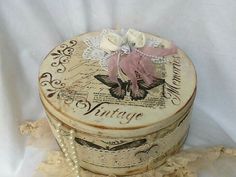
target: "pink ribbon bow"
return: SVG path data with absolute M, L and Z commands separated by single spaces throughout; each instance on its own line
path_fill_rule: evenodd
M 136 93 L 138 94 L 139 89 L 138 84 L 138 80 L 141 79 L 148 85 L 151 85 L 153 82 L 157 77 L 156 71 L 155 70 L 155 66 L 151 59 L 152 58 L 162 57 L 165 56 L 175 54 L 177 53 L 177 48 L 173 43 L 170 48 L 155 48 L 147 46 L 143 46 L 145 47 L 139 49 L 135 49 L 128 54 L 123 54 L 120 52 L 114 55 L 109 59 L 108 68 L 109 76 L 110 80 L 117 83 L 121 86 L 118 80 L 118 75 L 119 71 L 123 72 L 128 78 L 131 82 L 131 89 L 134 94 Z

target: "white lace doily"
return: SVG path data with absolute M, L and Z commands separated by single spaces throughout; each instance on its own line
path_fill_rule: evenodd
M 99 60 L 101 66 L 104 70 L 108 70 L 108 64 L 109 58 L 114 54 L 109 54 L 100 48 L 100 44 L 102 37 L 106 34 L 110 32 L 116 33 L 122 35 L 124 35 L 127 30 L 122 29 L 118 31 L 113 30 L 109 29 L 105 29 L 99 34 L 101 35 L 93 36 L 89 37 L 84 40 L 84 42 L 87 46 L 83 53 L 83 58 L 87 60 Z M 148 46 L 155 47 L 160 47 L 161 45 L 161 39 L 153 38 L 151 37 L 147 37 L 146 41 L 146 45 Z M 159 57 L 161 58 L 154 58 L 151 60 L 155 63 L 164 57 Z

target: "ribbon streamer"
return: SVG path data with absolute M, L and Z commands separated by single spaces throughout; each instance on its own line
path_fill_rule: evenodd
M 170 48 L 157 48 L 145 46 L 146 39 L 144 33 L 137 31 L 133 29 L 129 29 L 127 32 L 125 37 L 122 37 L 115 33 L 111 32 L 102 38 L 100 48 L 109 53 L 116 52 L 109 58 L 108 67 L 109 77 L 111 81 L 115 82 L 121 86 L 118 80 L 119 75 L 125 75 L 131 82 L 131 86 L 132 92 L 138 94 L 139 89 L 137 83 L 139 79 L 142 79 L 147 85 L 151 85 L 156 78 L 157 80 L 157 74 L 155 70 L 155 66 L 151 59 L 165 56 L 175 54 L 177 53 L 177 47 L 172 44 Z

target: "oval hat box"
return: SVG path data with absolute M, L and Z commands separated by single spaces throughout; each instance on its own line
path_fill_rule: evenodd
M 68 162 L 77 174 L 80 167 L 99 174 L 130 175 L 144 172 L 159 166 L 164 163 L 167 157 L 175 153 L 180 149 L 184 142 L 188 133 L 190 116 L 192 107 L 196 93 L 196 73 L 193 64 L 183 51 L 178 48 L 175 54 L 160 57 L 153 61 L 158 78 L 148 87 L 142 79 L 138 79 L 138 95 L 132 92 L 132 82 L 126 78 L 123 71 L 118 77 L 118 84 L 110 79 L 107 69 L 107 61 L 112 53 L 105 52 L 98 47 L 102 37 L 100 32 L 93 32 L 91 33 L 86 33 L 64 42 L 52 50 L 46 57 L 42 63 L 39 75 L 39 90 L 41 100 L 46 112 L 50 126 L 55 137 Z M 160 48 L 168 48 L 171 44 L 169 41 L 150 34 L 145 33 L 145 38 L 153 47 Z

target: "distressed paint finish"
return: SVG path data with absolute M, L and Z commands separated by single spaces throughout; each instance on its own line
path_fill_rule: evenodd
M 88 33 L 66 41 L 58 46 L 50 52 L 43 62 L 39 74 L 39 87 L 40 97 L 48 118 L 52 131 L 63 151 L 73 167 L 80 166 L 96 173 L 106 174 L 127 175 L 140 173 L 156 167 L 164 163 L 166 158 L 180 149 L 187 135 L 192 107 L 196 93 L 196 73 L 193 65 L 184 52 L 179 49 L 177 54 L 168 57 L 169 62 L 160 64 L 155 64 L 156 71 L 160 77 L 154 85 L 147 87 L 142 81 L 138 81 L 138 86 L 148 93 L 143 99 L 137 100 L 132 100 L 130 96 L 130 81 L 120 82 L 124 85 L 122 87 L 124 93 L 122 99 L 118 97 L 114 97 L 113 92 L 116 91 L 117 85 L 109 81 L 106 71 L 101 68 L 97 60 L 86 60 L 82 58 L 83 51 L 86 47 L 83 40 L 92 35 L 98 35 L 98 33 Z M 171 43 L 154 35 L 146 34 L 149 38 L 157 38 L 162 41 L 162 46 L 166 47 Z

